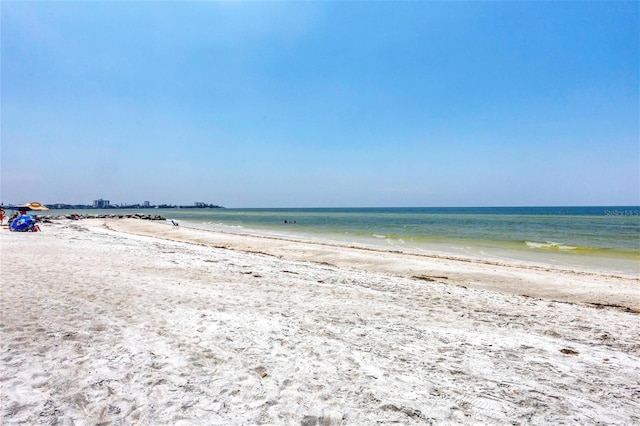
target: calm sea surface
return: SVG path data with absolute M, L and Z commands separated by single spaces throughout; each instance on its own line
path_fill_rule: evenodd
M 422 251 L 543 262 L 569 266 L 578 265 L 640 274 L 640 206 L 613 206 L 609 207 L 530 207 L 494 208 L 316 208 L 284 209 L 151 209 L 134 211 L 156 214 L 194 226 L 224 230 L 231 230 L 350 243 L 365 244 L 399 250 Z M 122 210 L 108 210 L 107 213 L 126 212 Z M 99 212 L 95 210 L 86 210 L 82 213 Z

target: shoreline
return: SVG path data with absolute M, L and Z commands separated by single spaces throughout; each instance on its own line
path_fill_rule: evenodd
M 559 269 L 589 269 L 600 273 L 640 276 L 640 248 L 589 247 L 580 245 L 577 241 L 570 241 L 559 238 L 560 244 L 552 237 L 522 240 L 462 238 L 456 235 L 435 237 L 414 236 L 407 234 L 395 234 L 390 229 L 391 235 L 387 235 L 381 230 L 378 234 L 373 229 L 363 233 L 361 229 L 348 229 L 310 228 L 304 224 L 304 218 L 300 217 L 300 224 L 293 221 L 282 223 L 233 225 L 225 222 L 205 221 L 193 218 L 175 218 L 168 215 L 168 219 L 174 219 L 187 226 L 201 229 L 231 233 L 316 242 L 320 243 L 327 242 L 341 246 L 363 246 L 382 249 L 382 251 L 398 251 L 417 254 L 440 255 L 447 257 L 476 258 L 494 262 L 547 264 Z
M 608 270 L 636 274 L 640 274 L 640 242 L 637 237 L 640 223 L 630 215 L 614 214 L 633 211 L 611 207 L 522 208 L 407 208 L 297 209 L 223 209 L 219 213 L 201 209 L 187 212 L 175 209 L 122 210 L 131 213 L 161 214 L 166 218 L 191 224 L 198 227 L 245 229 L 250 232 L 302 235 L 314 239 L 332 239 L 349 243 L 396 247 L 403 250 L 451 253 L 469 257 L 502 258 Z M 114 211 L 104 210 L 102 214 L 109 215 Z
M 570 303 L 582 303 L 603 307 L 607 306 L 640 313 L 640 276 L 531 262 L 506 260 L 493 260 L 455 255 L 415 252 L 369 246 L 253 233 L 224 231 L 188 226 L 173 227 L 165 223 L 152 223 L 133 220 L 106 220 L 102 226 L 118 231 L 252 253 L 256 253 L 340 267 L 345 267 L 428 281 L 440 281 L 451 285 L 496 291 L 511 294 Z M 564 279 L 572 283 L 572 288 L 563 288 Z
M 567 252 L 554 253 L 564 257 L 565 262 L 561 263 L 554 258 L 544 256 L 552 253 L 534 253 L 536 256 L 520 256 L 505 253 L 505 249 L 494 246 L 488 247 L 481 245 L 473 246 L 477 249 L 486 248 L 491 252 L 465 252 L 453 249 L 454 242 L 441 242 L 420 246 L 416 245 L 382 244 L 380 241 L 386 241 L 386 237 L 382 236 L 378 242 L 375 237 L 345 236 L 331 233 L 325 234 L 320 234 L 309 232 L 284 232 L 274 229 L 263 229 L 239 227 L 221 224 L 217 225 L 203 224 L 193 221 L 183 220 L 181 227 L 216 233 L 242 236 L 250 238 L 262 238 L 300 243 L 316 244 L 320 246 L 330 246 L 349 249 L 358 249 L 383 253 L 389 253 L 428 258 L 436 258 L 454 260 L 465 262 L 490 264 L 498 266 L 519 266 L 566 271 L 580 271 L 587 274 L 593 274 L 640 280 L 640 259 L 610 256 L 595 256 L 591 258 L 603 262 L 610 261 L 615 262 L 619 261 L 633 263 L 634 268 L 618 269 L 603 268 L 596 264 L 572 264 L 565 261 L 573 257 L 586 257 L 584 255 Z M 519 250 L 519 254 L 524 255 L 528 253 L 524 250 Z M 457 246 L 463 242 L 455 242 Z M 525 241 L 521 244 L 527 245 Z
M 0 411 L 4 424 L 73 423 L 354 425 L 384 423 L 417 424 L 635 424 L 640 422 L 640 353 L 638 313 L 616 308 L 600 309 L 587 303 L 600 291 L 603 303 L 624 300 L 636 306 L 638 282 L 573 272 L 481 264 L 449 259 L 413 257 L 355 249 L 209 232 L 134 219 L 65 221 L 42 225 L 42 233 L 0 232 L 0 264 L 2 272 L 0 315 Z M 565 301 L 517 295 L 526 283 L 527 293 L 564 289 Z

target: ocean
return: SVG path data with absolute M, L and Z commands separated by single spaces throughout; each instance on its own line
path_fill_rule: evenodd
M 486 258 L 539 262 L 561 266 L 578 266 L 640 275 L 640 206 L 611 206 L 607 207 L 494 207 L 472 208 L 292 208 L 270 209 L 142 209 L 134 212 L 157 214 L 192 226 L 220 230 L 265 234 L 290 238 L 298 238 L 373 246 L 384 249 L 472 256 Z M 104 212 L 111 213 L 126 212 L 122 210 L 109 210 Z M 84 213 L 98 212 L 87 209 Z

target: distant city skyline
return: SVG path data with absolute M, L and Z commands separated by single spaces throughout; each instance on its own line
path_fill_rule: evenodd
M 156 200 L 181 206 L 205 199 L 227 207 L 595 206 L 640 205 L 640 2 L 4 2 L 0 3 L 1 36 L 0 201 L 6 203 L 43 202 L 89 203 L 100 197 L 125 205 Z
M 111 202 L 111 200 L 105 199 L 96 199 L 91 202 L 83 203 L 54 202 L 43 205 L 48 208 L 57 209 L 72 208 L 76 207 L 104 209 L 128 207 L 139 208 L 177 207 L 208 208 L 217 208 L 224 207 L 217 204 L 199 201 L 188 204 L 179 204 L 162 202 L 158 203 L 152 203 L 146 200 L 141 202 L 125 203 Z M 6 207 L 13 206 L 17 207 L 28 203 L 6 203 L 2 202 L 1 206 Z M 34 202 L 38 204 L 43 204 L 38 202 Z
M 128 208 L 143 209 L 147 208 L 151 209 L 162 208 L 223 208 L 225 207 L 213 203 L 197 202 L 189 204 L 182 204 L 162 203 L 152 204 L 147 201 L 140 203 L 111 203 L 110 200 L 95 200 L 91 203 L 70 203 L 58 202 L 45 204 L 45 207 L 56 210 L 57 209 L 115 209 Z M 21 205 L 17 203 L 11 203 L 7 204 L 3 204 L 2 207 L 17 207 Z

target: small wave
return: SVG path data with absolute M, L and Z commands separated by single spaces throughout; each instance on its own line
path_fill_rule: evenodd
M 388 238 L 384 235 L 374 234 L 372 234 L 372 237 L 377 238 L 383 239 Z
M 640 260 L 640 251 L 636 250 L 622 250 L 616 249 L 585 246 L 575 246 L 549 241 L 543 243 L 539 242 L 524 241 L 528 249 L 550 253 L 554 252 L 557 253 L 593 256 L 599 256 L 626 259 Z
M 212 222 L 203 222 L 205 225 L 213 227 L 219 227 L 223 229 L 244 229 L 244 226 L 240 225 L 226 224 L 227 223 L 217 222 L 210 221 Z
M 525 243 L 529 248 L 538 249 L 561 250 L 577 250 L 581 248 L 579 247 L 567 245 L 561 243 L 551 242 L 550 241 L 542 243 L 536 242 L 525 241 Z

